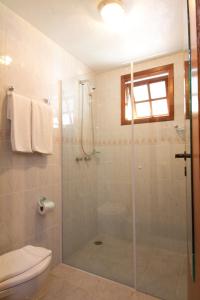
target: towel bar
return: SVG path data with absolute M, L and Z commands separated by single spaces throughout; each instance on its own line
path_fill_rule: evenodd
M 13 86 L 9 86 L 7 91 L 10 93 L 14 92 L 14 87 Z M 50 100 L 46 98 L 43 99 L 43 100 L 45 103 L 50 105 Z

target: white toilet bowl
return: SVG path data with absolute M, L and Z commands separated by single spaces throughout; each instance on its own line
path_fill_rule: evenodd
M 30 300 L 39 288 L 46 277 L 47 277 L 51 260 L 52 259 L 52 255 L 50 255 L 37 264 L 26 271 L 16 276 L 10 278 L 4 281 L 0 282 L 0 299 L 11 300 Z M 23 261 L 23 256 L 22 259 Z

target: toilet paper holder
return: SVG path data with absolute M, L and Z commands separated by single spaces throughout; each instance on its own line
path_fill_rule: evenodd
M 55 208 L 55 204 L 54 202 L 50 200 L 45 197 L 42 197 L 38 202 L 38 212 L 40 215 L 44 215 L 48 212 L 53 210 Z

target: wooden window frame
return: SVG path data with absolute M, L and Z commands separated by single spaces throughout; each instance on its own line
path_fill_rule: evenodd
M 157 78 L 144 79 L 139 82 L 135 82 L 133 86 L 138 86 L 148 84 L 149 99 L 144 101 L 136 102 L 134 100 L 134 105 L 133 109 L 135 112 L 135 104 L 140 103 L 149 102 L 151 107 L 152 102 L 158 100 L 167 99 L 169 115 L 165 116 L 158 116 L 154 117 L 154 116 L 142 118 L 134 119 L 134 124 L 148 123 L 174 120 L 174 67 L 173 63 L 168 65 L 162 66 L 134 73 L 134 80 L 136 80 L 144 78 L 158 75 L 162 75 L 164 73 L 168 73 L 168 75 L 164 75 Z M 131 88 L 131 84 L 127 84 L 127 82 L 131 81 L 131 74 L 127 74 L 122 76 L 121 77 L 121 125 L 131 125 L 132 121 L 125 118 L 126 97 L 125 93 L 127 85 Z M 150 91 L 149 88 L 149 84 L 161 81 L 161 80 L 166 82 L 166 87 L 167 93 L 166 97 L 162 97 L 154 99 L 151 99 Z

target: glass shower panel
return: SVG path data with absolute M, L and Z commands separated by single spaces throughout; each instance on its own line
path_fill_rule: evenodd
M 62 82 L 62 123 L 63 145 L 62 154 L 63 164 L 62 162 L 63 170 L 62 169 L 63 177 L 63 191 L 62 189 L 63 197 L 63 262 L 71 264 L 78 265 L 78 261 L 73 264 L 73 254 L 75 253 L 96 235 L 97 229 L 96 205 L 97 201 L 96 196 L 96 165 L 94 160 L 88 161 L 83 160 L 86 156 L 82 154 L 80 142 L 81 122 L 81 104 L 80 102 L 81 86 L 78 81 L 84 76 L 91 77 L 91 74 L 84 74 L 79 77 L 74 73 L 74 77 Z M 84 130 L 87 134 L 84 143 L 86 151 L 91 151 L 91 136 L 87 127 L 90 127 L 89 118 L 89 110 L 87 105 L 84 110 L 85 115 Z
M 187 249 L 187 216 L 186 185 L 188 192 L 191 186 L 191 176 L 189 176 L 190 171 L 188 167 L 188 179 L 186 184 L 185 160 L 178 157 L 183 157 L 187 136 L 190 129 L 190 122 L 184 118 L 189 114 L 187 100 L 185 109 L 185 98 L 188 98 L 189 89 L 187 90 L 188 84 L 185 80 L 185 69 L 188 59 L 188 33 L 187 0 L 183 6 L 183 45 L 179 52 L 174 54 L 170 53 L 162 57 L 158 57 L 138 65 L 136 67 L 143 70 L 164 65 L 173 64 L 174 72 L 173 78 L 174 86 L 174 104 L 170 103 L 169 109 L 174 105 L 174 119 L 170 121 L 158 122 L 134 125 L 135 163 L 135 174 L 136 238 L 136 288 L 146 293 L 165 300 L 187 300 L 187 278 L 188 272 L 187 268 L 188 264 Z M 168 95 L 162 92 L 161 86 L 156 89 L 156 85 L 154 85 L 155 90 L 152 90 L 156 97 L 163 97 L 167 99 Z M 167 107 L 164 104 L 158 109 L 167 113 Z
M 63 212 L 63 262 L 72 266 L 130 286 L 134 286 L 133 239 L 132 179 L 131 161 L 132 157 L 132 135 L 130 126 L 121 126 L 120 119 L 120 75 L 130 73 L 130 68 L 120 68 L 114 71 L 104 72 L 100 74 L 84 74 L 73 78 L 63 83 Z
M 152 68 L 161 65 L 173 64 L 174 68 L 174 120 L 171 121 L 135 124 L 134 126 L 135 170 L 135 190 L 136 220 L 136 287 L 141 291 L 159 298 L 169 300 L 187 300 L 187 242 L 186 219 L 186 181 L 184 171 L 184 160 L 175 159 L 175 153 L 184 153 L 185 147 L 185 131 L 184 126 L 185 122 L 184 109 L 184 68 L 186 56 L 184 50 L 178 53 L 164 57 L 148 61 L 147 66 L 144 64 L 137 64 L 136 68 L 148 69 L 150 65 Z

